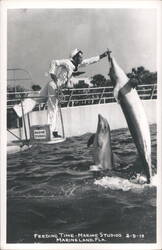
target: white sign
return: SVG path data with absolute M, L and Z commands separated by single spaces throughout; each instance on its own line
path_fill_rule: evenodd
M 40 129 L 42 130 L 34 130 L 34 139 L 39 140 L 46 139 L 47 134 L 45 129 Z

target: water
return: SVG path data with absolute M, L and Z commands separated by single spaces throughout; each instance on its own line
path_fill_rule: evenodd
M 8 156 L 7 172 L 8 176 L 7 231 L 7 243 L 32 243 L 36 242 L 43 243 L 67 243 L 69 242 L 86 243 L 156 243 L 156 186 L 150 185 L 131 184 L 127 179 L 133 175 L 133 168 L 128 169 L 128 171 L 117 173 L 110 178 L 105 176 L 95 177 L 90 174 L 82 176 L 79 173 L 88 169 L 93 163 L 90 150 L 86 145 L 91 134 L 85 134 L 79 137 L 68 138 L 65 142 L 52 145 L 44 145 L 34 146 L 28 151 Z M 113 150 L 121 160 L 125 166 L 132 163 L 137 160 L 136 150 L 129 132 L 126 128 L 112 131 L 112 144 Z M 152 161 L 154 168 L 154 173 L 156 173 L 156 126 L 152 124 L 151 129 L 152 151 Z

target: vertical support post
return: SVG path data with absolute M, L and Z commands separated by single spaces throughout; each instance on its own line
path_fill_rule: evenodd
M 19 136 L 21 139 L 22 140 L 21 128 L 20 119 L 21 118 L 17 118 L 17 126 L 19 130 Z
M 61 122 L 62 130 L 63 138 L 65 138 L 65 134 L 64 127 L 62 114 L 60 101 L 58 104 L 60 114 Z
M 30 132 L 31 128 L 30 119 L 29 113 L 27 113 L 28 124 L 29 128 L 29 139 L 30 137 Z
M 99 100 L 99 104 L 100 104 L 105 91 L 105 87 L 104 87 Z
M 70 95 L 69 98 L 67 106 L 69 107 L 71 99 L 73 94 L 73 90 L 72 90 Z M 73 103 L 73 102 L 72 101 L 72 103 Z M 73 105 L 72 104 L 72 106 L 73 106 Z
M 22 112 L 22 120 L 23 118 L 24 128 L 25 136 L 26 142 L 28 140 L 27 136 L 27 132 L 25 120 L 24 111 L 22 102 L 22 98 L 21 100 L 21 104 Z
M 155 88 L 155 84 L 154 84 L 151 92 L 150 99 L 152 99 L 154 94 Z

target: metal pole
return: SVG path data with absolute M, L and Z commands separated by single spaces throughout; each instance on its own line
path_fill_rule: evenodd
M 15 70 L 13 71 L 14 83 L 14 90 L 16 94 L 16 90 L 15 77 Z
M 8 129 L 6 130 L 13 135 L 15 137 L 21 141 L 21 138 L 16 135 Z
M 62 129 L 63 138 L 65 138 L 65 133 L 64 129 L 63 118 L 62 114 L 60 101 L 58 97 L 58 106 L 60 114 L 61 121 Z M 62 94 L 62 90 L 58 87 L 57 81 L 55 82 L 57 89 L 59 95 L 59 93 L 60 89 Z
M 102 92 L 99 100 L 99 104 L 100 104 L 105 91 L 105 87 Z
M 24 129 L 26 142 L 28 140 L 27 135 L 26 125 L 25 120 L 24 111 L 22 102 L 22 98 L 21 100 L 22 114 L 23 124 L 24 122 Z
M 155 84 L 154 84 L 150 95 L 150 99 L 153 99 L 153 97 L 155 89 Z
M 71 90 L 71 91 L 67 105 L 69 107 L 70 106 L 70 102 L 73 94 L 73 90 Z M 73 102 L 72 105 L 73 107 Z
M 63 138 L 65 138 L 65 133 L 64 129 L 63 118 L 61 109 L 61 105 L 59 101 L 58 104 L 60 115 L 62 128 Z
M 31 130 L 30 118 L 29 113 L 27 113 L 28 122 L 29 130 L 29 135 Z

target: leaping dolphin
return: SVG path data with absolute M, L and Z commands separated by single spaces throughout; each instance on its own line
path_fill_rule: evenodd
M 131 134 L 133 138 L 138 151 L 140 157 L 142 161 L 145 174 L 147 179 L 147 183 L 151 182 L 152 173 L 151 164 L 151 140 L 149 126 L 144 108 L 136 90 L 131 87 L 131 82 L 124 72 L 119 66 L 113 57 L 110 57 L 109 53 L 110 69 L 109 75 L 111 79 L 114 86 L 114 96 L 117 101 L 120 105 L 124 114 Z

